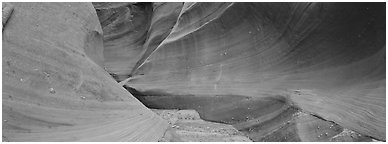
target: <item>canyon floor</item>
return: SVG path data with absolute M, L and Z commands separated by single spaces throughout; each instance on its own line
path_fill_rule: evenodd
M 251 141 L 250 139 L 241 132 L 240 132 L 231 125 L 212 122 L 205 121 L 201 119 L 198 113 L 194 110 L 160 110 L 154 109 L 152 110 L 163 118 L 167 120 L 170 126 L 165 133 L 163 138 L 158 141 L 165 142 L 210 142 L 229 142 L 233 141 L 240 142 L 247 142 Z
M 300 129 L 295 133 L 295 128 L 297 127 L 292 128 L 292 122 L 290 121 L 281 126 L 277 126 L 260 139 L 257 138 L 261 135 L 259 131 L 253 132 L 256 125 L 251 125 L 248 131 L 236 129 L 240 126 L 206 121 L 201 119 L 199 113 L 194 110 L 161 109 L 153 109 L 151 110 L 169 122 L 169 127 L 159 142 L 246 142 L 267 141 L 271 142 L 276 141 L 319 141 L 342 142 L 361 142 L 359 141 L 368 142 L 379 142 L 376 140 L 340 126 L 334 123 L 323 120 L 302 112 L 298 112 L 293 115 L 293 118 L 300 122 L 309 123 L 313 122 L 316 128 L 316 138 L 307 137 L 309 134 L 302 135 L 304 130 Z M 292 132 L 295 135 L 290 135 Z

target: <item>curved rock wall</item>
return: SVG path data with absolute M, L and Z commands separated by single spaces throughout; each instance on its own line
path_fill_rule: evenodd
M 294 106 L 355 131 L 385 141 L 386 106 L 385 73 L 385 3 L 171 3 L 93 3 L 93 7 L 90 3 L 13 3 L 14 8 L 7 6 L 2 8 L 6 13 L 3 24 L 3 141 L 155 141 L 162 136 L 168 124 L 149 110 L 111 78 L 107 71 L 113 75 L 116 80 L 122 81 L 133 94 L 142 95 L 139 99 L 151 106 L 194 108 L 207 119 L 232 124 L 243 129 L 254 120 L 269 122 Z M 305 134 L 315 130 L 315 123 L 311 123 L 305 130 L 296 129 L 304 139 L 314 140 L 313 136 Z
M 2 58 L 3 72 L 2 135 L 3 141 L 157 141 L 164 133 L 168 123 L 149 110 L 128 92 L 119 85 L 103 68 L 103 41 L 102 30 L 92 4 L 88 3 L 12 3 L 14 9 L 3 31 L 2 37 L 3 45 L 3 53 Z
M 147 36 L 147 32 L 149 28 L 152 14 L 152 3 L 135 3 L 137 4 L 107 3 L 100 4 L 98 3 L 94 3 L 96 10 L 100 20 L 104 35 L 104 59 L 105 69 L 110 73 L 117 79 L 122 80 L 129 77 L 132 68 L 140 57 L 140 54 L 143 50 L 143 46 L 146 40 Z
M 303 110 L 322 116 L 352 130 L 381 139 L 385 139 L 385 84 L 385 4 L 379 3 L 185 3 L 170 34 L 154 49 L 149 52 L 144 53 L 132 70 L 132 77 L 126 85 L 141 91 L 159 91 L 163 93 L 175 94 L 182 97 L 196 95 L 214 96 L 219 95 L 240 95 L 257 98 L 278 95 L 286 97 Z M 155 34 L 150 33 L 150 38 Z
M 143 46 L 143 51 L 141 54 L 142 57 L 137 61 L 136 65 L 134 65 L 134 69 L 132 69 L 131 73 L 133 73 L 136 69 L 159 45 L 171 32 L 176 22 L 180 12 L 183 5 L 183 3 L 154 3 L 153 8 L 153 14 L 150 27 L 148 31 L 148 35 L 146 40 Z

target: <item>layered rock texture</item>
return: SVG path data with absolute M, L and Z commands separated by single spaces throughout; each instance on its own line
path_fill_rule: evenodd
M 102 67 L 104 61 L 103 56 L 103 41 L 102 30 L 96 13 L 91 3 L 12 3 L 14 10 L 3 30 L 2 39 L 3 55 L 2 59 L 3 71 L 2 136 L 2 141 L 157 141 L 164 133 L 168 124 L 143 105 L 127 91 L 118 84 Z
M 146 39 L 140 49 L 136 42 L 131 46 L 121 47 L 131 52 L 124 55 L 137 55 L 137 58 L 131 57 L 124 61 L 131 66 L 127 69 L 116 72 L 119 68 L 113 69 L 116 65 L 105 62 L 105 66 L 116 75 L 118 81 L 123 81 L 126 76 L 131 78 L 124 80 L 125 86 L 138 90 L 143 102 L 155 108 L 196 108 L 205 119 L 217 121 L 230 121 L 239 114 L 244 117 L 252 115 L 256 117 L 276 111 L 282 111 L 289 103 L 306 111 L 320 116 L 326 119 L 358 132 L 381 139 L 385 139 L 385 71 L 385 3 L 184 3 L 181 8 L 179 3 L 163 3 L 153 7 L 153 12 L 149 21 L 141 26 L 149 26 Z M 252 105 L 264 104 L 262 109 L 238 109 L 242 106 L 253 101 L 246 102 L 244 96 L 256 101 Z M 275 103 L 266 110 L 262 110 L 268 102 Z M 137 33 L 129 33 L 121 37 L 137 36 Z M 105 57 L 107 61 L 120 61 L 118 57 L 112 59 Z M 111 24 L 107 28 L 120 28 Z M 118 20 L 114 20 L 112 24 L 117 24 Z M 143 37 L 136 37 L 140 42 Z M 149 9 L 144 8 L 141 14 Z M 114 43 L 117 47 L 122 44 Z M 134 49 L 140 50 L 133 53 Z
M 182 134 L 189 126 L 208 125 L 205 121 L 180 122 L 180 128 L 168 128 L 168 122 L 147 108 L 182 109 L 192 109 L 197 111 L 200 118 L 209 121 L 232 125 L 234 128 L 220 124 L 214 128 L 237 129 L 239 135 L 245 135 L 254 141 L 370 141 L 370 137 L 385 141 L 386 115 L 386 40 L 385 3 L 92 3 L 12 3 L 8 5 L 3 4 L 3 141 L 157 141 L 164 138 L 168 141 L 192 141 L 190 136 Z M 218 140 L 223 141 L 227 136 L 221 134 Z

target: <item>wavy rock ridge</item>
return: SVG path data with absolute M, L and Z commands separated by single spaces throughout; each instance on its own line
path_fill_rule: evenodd
M 381 3 L 184 3 L 183 7 L 170 8 L 179 4 L 173 3 L 165 3 L 154 9 L 161 11 L 165 8 L 171 13 L 160 13 L 155 11 L 152 15 L 148 35 L 140 52 L 135 65 L 125 70 L 125 74 L 116 79 L 135 89 L 148 98 L 140 98 L 147 105 L 158 105 L 162 107 L 168 105 L 157 102 L 164 101 L 170 105 L 180 105 L 179 102 L 192 100 L 199 96 L 217 100 L 219 96 L 238 95 L 255 99 L 277 96 L 281 96 L 294 105 L 306 111 L 317 115 L 360 133 L 385 140 L 385 16 L 384 12 L 385 4 Z M 209 103 L 207 113 L 222 115 L 231 118 L 234 114 L 226 111 L 222 103 L 218 104 Z M 154 45 L 148 45 L 160 33 L 167 34 L 166 39 L 156 41 Z M 238 105 L 245 102 L 237 98 L 228 102 Z M 168 19 L 173 22 L 163 25 L 156 19 Z M 208 118 L 220 121 L 226 118 Z M 206 107 L 203 103 L 198 103 L 195 107 L 201 106 Z M 129 58 L 126 62 L 134 64 Z
M 229 124 L 255 141 L 334 141 L 364 139 L 364 135 L 385 141 L 386 106 L 385 61 L 385 3 L 92 3 L 11 3 L 10 5 L 3 3 L 3 31 L 2 36 L 3 46 L 3 141 L 156 141 L 161 139 L 168 128 L 168 123 L 147 108 L 195 109 L 204 120 Z M 299 111 L 318 116 L 300 115 Z M 363 134 L 355 137 L 353 131 Z M 262 133 L 263 129 L 269 133 Z
M 91 3 L 12 3 L 14 9 L 3 32 L 3 58 L 3 95 L 2 112 L 3 124 L 2 134 L 3 141 L 157 141 L 163 134 L 167 127 L 167 122 L 150 111 L 128 92 L 124 89 L 102 68 L 103 63 L 103 41 L 102 30 L 96 13 Z

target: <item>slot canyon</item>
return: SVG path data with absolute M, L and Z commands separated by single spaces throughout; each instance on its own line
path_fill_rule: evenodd
M 344 3 L 328 2 L 319 3 L 279 2 L 144 2 L 42 3 L 2 2 L 2 141 L 44 141 L 48 142 L 65 141 L 156 141 L 162 142 L 189 141 L 296 142 L 386 141 L 386 3 L 373 2 L 369 3 L 353 2 Z

